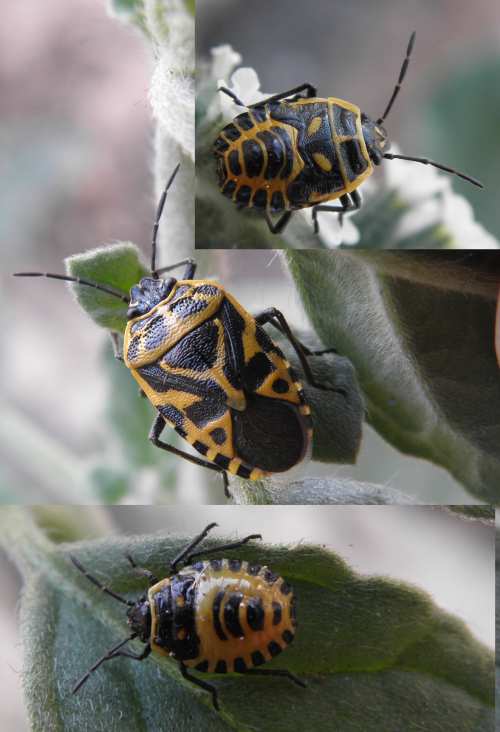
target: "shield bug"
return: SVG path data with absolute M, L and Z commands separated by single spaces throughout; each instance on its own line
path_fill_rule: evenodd
M 289 583 L 266 567 L 234 559 L 215 559 L 192 562 L 195 558 L 241 547 L 251 540 L 262 538 L 257 533 L 238 541 L 204 551 L 193 551 L 217 524 L 211 523 L 170 562 L 170 575 L 160 580 L 149 570 L 137 567 L 132 557 L 126 556 L 131 565 L 148 580 L 149 590 L 134 601 L 128 600 L 109 589 L 85 569 L 75 557 L 70 557 L 76 568 L 101 590 L 127 606 L 127 621 L 132 634 L 106 652 L 82 677 L 74 686 L 73 693 L 77 693 L 91 675 L 105 662 L 121 657 L 142 661 L 153 652 L 177 660 L 182 677 L 211 693 L 214 707 L 219 710 L 217 691 L 213 685 L 191 674 L 188 669 L 219 674 L 228 672 L 286 677 L 303 688 L 306 684 L 287 670 L 255 668 L 269 661 L 293 641 L 296 625 L 295 597 Z M 139 655 L 122 648 L 136 638 L 146 645 Z
M 214 144 L 220 190 L 240 208 L 254 208 L 263 212 L 270 231 L 275 234 L 282 232 L 295 210 L 311 207 L 315 233 L 319 231 L 318 212 L 336 212 L 340 215 L 359 208 L 362 202 L 357 188 L 384 159 L 403 159 L 430 165 L 458 176 L 479 187 L 483 187 L 479 181 L 454 169 L 426 158 L 390 154 L 388 136 L 383 125 L 399 92 L 407 71 L 415 37 L 412 32 L 396 86 L 382 116 L 373 120 L 352 103 L 338 98 L 318 98 L 316 89 L 308 82 L 247 107 L 231 90 L 223 87 L 218 90 L 231 97 L 236 104 L 247 109 L 221 131 Z M 339 199 L 339 205 L 329 205 L 324 202 Z M 270 216 L 275 214 L 280 216 L 275 223 Z
M 111 287 L 77 277 L 39 272 L 20 272 L 14 276 L 53 278 L 100 290 L 127 303 L 127 321 L 122 347 L 117 333 L 113 334 L 116 357 L 125 362 L 143 392 L 158 411 L 148 438 L 158 447 L 223 475 L 225 494 L 229 496 L 227 472 L 251 480 L 287 471 L 299 464 L 309 453 L 312 439 L 312 420 L 302 385 L 282 352 L 269 336 L 263 326 L 270 323 L 287 338 L 299 359 L 308 383 L 319 388 L 326 388 L 315 381 L 307 358 L 312 353 L 294 335 L 282 313 L 274 307 L 252 316 L 219 284 L 213 281 L 194 279 L 197 264 L 190 259 L 160 269 L 156 267 L 156 245 L 158 229 L 168 190 L 178 170 L 178 165 L 166 186 L 159 203 L 153 228 L 151 274 L 132 287 L 129 296 Z M 161 435 L 167 423 L 203 457 L 195 456 L 161 440 Z M 179 266 L 185 267 L 182 279 L 159 276 Z M 343 394 L 343 389 L 329 389 Z

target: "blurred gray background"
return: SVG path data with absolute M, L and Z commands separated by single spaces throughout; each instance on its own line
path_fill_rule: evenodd
M 121 238 L 149 243 L 154 207 L 152 165 L 152 124 L 149 102 L 150 62 L 147 48 L 138 32 L 107 15 L 105 0 L 44 1 L 26 0 L 22 3 L 3 2 L 0 30 L 0 92 L 1 96 L 0 139 L 1 160 L 0 193 L 0 293 L 5 337 L 0 359 L 2 427 L 10 435 L 17 423 L 26 441 L 16 462 L 4 449 L 0 455 L 0 483 L 14 488 L 10 499 L 32 502 L 44 500 L 35 481 L 36 469 L 23 470 L 31 451 L 23 420 L 35 424 L 54 450 L 59 449 L 59 440 L 79 455 L 86 452 L 95 439 L 95 416 L 104 397 L 104 381 L 99 376 L 100 343 L 104 336 L 76 307 L 63 286 L 14 280 L 10 273 L 22 270 L 63 271 L 66 256 Z
M 210 48 L 229 42 L 242 56 L 242 65 L 255 67 L 264 92 L 279 93 L 307 81 L 317 86 L 319 97 L 335 96 L 351 101 L 372 117 L 381 116 L 394 88 L 411 32 L 417 31 L 416 43 L 404 85 L 386 124 L 390 139 L 398 143 L 403 154 L 428 157 L 466 171 L 482 180 L 485 185 L 484 192 L 455 179 L 456 188 L 473 203 L 478 220 L 500 239 L 500 210 L 496 203 L 500 157 L 500 4 L 491 0 L 477 0 L 473 3 L 454 0 L 316 0 L 308 3 L 295 0 L 197 0 L 197 52 L 201 58 L 208 58 Z

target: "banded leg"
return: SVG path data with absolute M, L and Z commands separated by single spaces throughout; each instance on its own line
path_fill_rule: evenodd
M 276 327 L 276 320 L 282 328 L 278 329 L 286 336 L 293 348 L 302 366 L 304 373 L 309 384 L 317 388 L 340 393 L 345 394 L 345 390 L 324 387 L 315 380 L 308 362 L 307 357 L 309 349 L 305 349 L 300 342 L 294 335 L 283 314 L 277 308 L 270 308 L 255 316 L 255 319 L 260 326 L 268 323 Z
M 307 684 L 289 671 L 285 669 L 270 669 L 252 668 L 244 672 L 244 675 L 250 674 L 255 675 L 272 676 L 276 676 L 283 677 L 287 678 L 297 685 L 303 688 L 307 688 Z
M 225 496 L 230 498 L 231 494 L 229 490 L 229 483 L 226 471 L 214 464 L 190 454 L 160 440 L 159 438 L 166 424 L 162 416 L 158 414 L 153 424 L 148 437 L 151 442 L 159 448 L 183 458 L 202 467 L 212 470 L 221 474 L 223 478 Z
M 355 190 L 349 194 L 345 194 L 340 197 L 341 206 L 338 206 L 321 204 L 313 207 L 312 211 L 312 215 L 314 226 L 314 233 L 319 234 L 319 226 L 317 218 L 317 214 L 320 212 L 335 212 L 339 213 L 339 219 L 341 226 L 342 224 L 344 214 L 350 211 L 358 210 L 361 205 L 361 195 Z
M 151 587 L 159 581 L 157 577 L 149 570 L 145 568 L 139 567 L 138 566 L 130 555 L 126 554 L 125 556 L 133 568 L 136 570 L 137 574 L 144 576 L 148 579 L 149 585 Z
M 87 681 L 91 674 L 97 670 L 103 663 L 118 657 L 124 657 L 139 661 L 144 660 L 151 652 L 151 648 L 149 644 L 147 644 L 141 654 L 137 654 L 127 651 L 120 650 L 124 645 L 134 639 L 136 636 L 135 634 L 130 637 L 122 641 L 104 654 L 84 675 L 75 685 L 72 690 L 73 694 L 77 693 L 83 684 Z
M 183 677 L 187 680 L 203 689 L 211 694 L 214 708 L 218 711 L 220 710 L 220 706 L 219 706 L 217 689 L 213 685 L 198 678 L 189 674 L 186 666 L 181 662 L 179 664 L 179 669 Z
M 294 211 L 288 211 L 284 212 L 280 218 L 274 224 L 270 215 L 266 209 L 265 214 L 265 219 L 269 229 L 272 234 L 278 234 L 282 233 L 285 228 L 290 220 L 290 219 Z

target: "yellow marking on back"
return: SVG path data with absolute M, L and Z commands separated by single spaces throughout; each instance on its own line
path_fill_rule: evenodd
M 328 113 L 330 125 L 332 132 L 332 142 L 335 147 L 337 155 L 339 168 L 342 178 L 344 186 L 340 191 L 323 193 L 312 193 L 307 203 L 303 207 L 315 205 L 323 202 L 332 201 L 347 193 L 349 193 L 358 188 L 361 183 L 373 173 L 373 165 L 369 157 L 362 131 L 361 114 L 360 108 L 350 102 L 339 98 L 330 97 L 328 98 L 318 98 L 303 100 L 299 100 L 292 104 L 302 105 L 321 102 L 328 104 Z M 359 142 L 361 153 L 367 164 L 366 170 L 355 178 L 354 181 L 347 181 L 346 171 L 340 151 L 340 143 L 350 139 L 355 139 Z M 337 135 L 334 124 L 333 109 L 333 104 L 352 112 L 355 116 L 356 124 L 356 136 Z
M 322 119 L 321 116 L 315 116 L 311 121 L 308 126 L 307 133 L 309 136 L 313 136 L 319 129 L 320 128 L 322 123 Z
M 330 172 L 333 166 L 330 160 L 326 156 L 321 153 L 315 152 L 317 153 L 313 153 L 313 158 L 319 167 L 326 172 Z

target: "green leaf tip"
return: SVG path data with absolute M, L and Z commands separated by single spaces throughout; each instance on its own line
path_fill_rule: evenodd
M 131 287 L 139 282 L 142 277 L 147 275 L 148 271 L 139 250 L 133 243 L 121 242 L 112 245 L 96 248 L 83 253 L 71 256 L 65 260 L 67 274 L 74 277 L 78 277 L 110 287 L 127 297 Z M 123 332 L 127 322 L 126 317 L 127 305 L 119 299 L 88 286 L 72 284 L 71 287 L 79 304 L 94 321 L 100 326 L 113 331 Z

